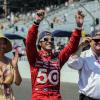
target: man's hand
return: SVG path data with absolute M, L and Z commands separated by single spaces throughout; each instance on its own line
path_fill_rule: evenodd
M 73 58 L 75 59 L 79 57 L 80 57 L 80 55 L 83 50 L 83 48 L 89 45 L 91 41 L 91 37 L 85 37 L 81 42 L 79 45 L 78 50 L 73 54 L 72 55 Z
M 87 46 L 89 43 L 90 45 L 91 39 L 92 41 L 91 37 L 85 37 L 81 42 L 79 45 L 79 49 L 81 46 L 83 48 Z
M 82 11 L 77 11 L 76 16 L 75 14 L 76 23 L 78 28 L 82 28 L 84 20 L 85 15 L 84 15 Z
M 35 18 L 35 22 L 38 24 L 43 20 L 45 15 L 45 11 L 43 10 L 38 10 L 36 13 Z

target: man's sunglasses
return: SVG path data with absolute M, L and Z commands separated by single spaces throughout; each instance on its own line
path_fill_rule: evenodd
M 49 41 L 54 42 L 54 38 L 43 38 L 39 41 L 44 42 L 48 42 Z
M 100 42 L 100 39 L 93 39 L 94 42 Z

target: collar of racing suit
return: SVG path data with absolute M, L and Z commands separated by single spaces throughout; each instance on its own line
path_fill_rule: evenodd
M 48 53 L 48 52 L 44 50 L 40 50 L 39 52 L 39 56 L 43 58 L 49 59 L 56 58 L 58 55 L 60 53 L 53 50 L 51 53 Z
M 52 56 L 52 52 L 48 53 L 48 52 L 44 50 L 40 50 L 39 53 L 40 56 L 42 57 L 46 57 L 47 58 L 51 56 Z

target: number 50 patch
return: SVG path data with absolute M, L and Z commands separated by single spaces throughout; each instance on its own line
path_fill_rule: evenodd
M 48 80 L 51 84 L 56 85 L 59 83 L 59 74 L 58 70 L 51 70 L 48 74 L 47 69 L 40 68 L 37 76 L 37 82 L 41 84 L 43 84 L 47 82 Z

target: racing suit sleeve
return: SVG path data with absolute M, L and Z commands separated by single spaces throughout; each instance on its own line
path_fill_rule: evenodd
M 77 50 L 80 39 L 81 35 L 81 30 L 77 29 L 75 29 L 75 32 L 74 30 L 69 41 L 65 47 L 60 51 L 58 58 L 59 58 L 61 67 L 63 66 L 68 59 L 70 55 L 76 51 Z
M 26 52 L 28 60 L 30 65 L 33 65 L 35 63 L 37 55 L 36 43 L 38 31 L 38 25 L 33 24 L 31 28 L 29 29 L 28 34 L 26 40 Z

